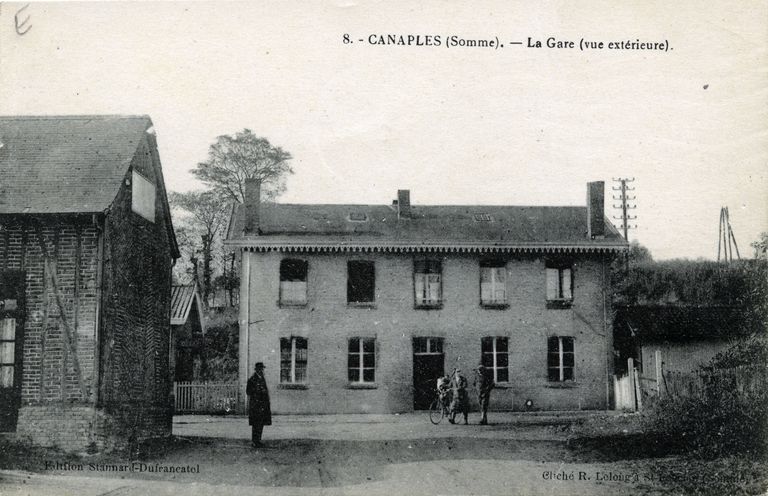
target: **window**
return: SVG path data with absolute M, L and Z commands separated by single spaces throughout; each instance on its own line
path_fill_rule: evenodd
M 285 305 L 303 305 L 307 303 L 307 280 L 308 264 L 306 260 L 288 259 L 283 259 L 280 265 L 280 304 Z
M 293 337 L 289 338 L 280 338 L 281 361 L 280 382 L 284 384 L 302 384 L 306 382 L 307 361 L 308 347 L 307 339 L 299 337 Z
M 508 382 L 509 378 L 508 351 L 508 339 L 505 337 L 485 337 L 481 339 L 481 359 L 483 366 L 493 371 L 494 382 Z
M 155 187 L 152 182 L 134 170 L 132 173 L 132 210 L 149 221 L 154 223 L 155 215 Z
M 373 303 L 375 299 L 375 275 L 374 262 L 370 261 L 348 261 L 347 299 L 348 303 Z
M 573 291 L 572 270 L 570 266 L 556 266 L 548 265 L 546 269 L 547 301 L 551 301 L 564 300 L 569 301 L 573 299 Z
M 548 367 L 548 380 L 553 382 L 574 381 L 574 337 L 565 337 L 553 336 L 548 338 L 548 357 L 547 361 Z
M 418 307 L 436 307 L 441 305 L 442 301 L 442 294 L 441 281 L 442 265 L 440 260 L 414 260 L 414 277 L 415 305 Z
M 504 262 L 481 262 L 480 271 L 481 299 L 481 304 L 485 306 L 501 306 L 506 305 L 507 296 L 506 293 L 506 266 Z
M 351 338 L 349 341 L 348 364 L 348 380 L 352 383 L 373 383 L 375 380 L 375 338 Z
M 0 321 L 0 388 L 8 388 L 13 387 L 13 372 L 15 364 L 16 330 L 16 319 L 12 318 L 6 318 Z
M 443 354 L 443 338 L 427 337 L 414 337 L 413 342 L 414 354 L 425 355 L 439 355 Z

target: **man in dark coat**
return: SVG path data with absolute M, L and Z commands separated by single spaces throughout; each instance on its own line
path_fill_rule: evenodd
M 467 389 L 467 380 L 458 368 L 456 369 L 451 383 L 453 392 L 451 411 L 449 418 L 449 422 L 454 424 L 457 413 L 462 413 L 464 418 L 464 423 L 468 425 L 469 399 Z
M 265 425 L 271 425 L 271 411 L 269 393 L 264 376 L 264 364 L 258 361 L 255 365 L 254 373 L 249 379 L 247 383 L 246 392 L 249 398 L 249 423 L 252 427 L 252 441 L 253 447 L 257 447 L 261 445 L 262 432 Z
M 487 425 L 487 414 L 489 403 L 491 390 L 493 389 L 494 385 L 492 370 L 487 368 L 480 363 L 476 370 L 474 384 L 477 390 L 478 397 L 481 413 L 480 425 Z

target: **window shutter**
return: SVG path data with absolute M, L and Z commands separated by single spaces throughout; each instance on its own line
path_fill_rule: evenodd
M 429 284 L 429 289 L 428 300 L 433 303 L 440 302 L 441 298 L 441 294 L 440 274 L 432 274 L 428 276 Z
M 425 301 L 425 279 L 426 275 L 422 273 L 415 273 L 414 276 L 415 294 L 416 304 L 423 304 Z
M 559 277 L 558 270 L 553 268 L 546 268 L 546 282 L 547 300 L 555 300 L 559 297 L 558 293 Z
M 572 299 L 572 274 L 570 268 L 565 268 L 567 269 L 562 269 L 562 297 L 565 299 Z

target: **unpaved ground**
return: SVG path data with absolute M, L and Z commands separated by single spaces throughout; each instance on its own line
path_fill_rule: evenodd
M 44 459 L 28 469 L 36 474 L 21 471 L 0 472 L 0 494 L 56 494 L 84 496 L 99 494 L 342 494 L 389 495 L 404 494 L 493 494 L 582 495 L 663 494 L 665 489 L 655 481 L 647 463 L 632 459 L 631 446 L 627 447 L 627 459 L 603 462 L 588 452 L 570 450 L 567 445 L 567 430 L 562 425 L 577 418 L 547 418 L 497 415 L 490 426 L 441 424 L 433 427 L 422 414 L 377 416 L 275 417 L 275 425 L 265 429 L 265 449 L 253 450 L 249 444 L 249 428 L 245 418 L 178 417 L 173 428 L 178 439 L 169 450 L 146 457 L 143 462 L 165 466 L 200 466 L 200 474 L 119 473 L 88 471 L 88 458 L 80 460 L 85 466 L 83 471 L 43 470 Z M 123 460 L 112 460 L 114 464 L 129 463 Z

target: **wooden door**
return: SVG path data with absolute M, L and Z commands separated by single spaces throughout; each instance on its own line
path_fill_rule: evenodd
M 0 431 L 15 431 L 21 399 L 21 384 L 24 318 L 24 273 L 20 271 L 0 271 Z
M 415 337 L 413 341 L 413 392 L 414 410 L 424 410 L 429 408 L 436 395 L 437 379 L 444 375 L 444 365 L 443 342 L 442 338 L 424 337 Z

